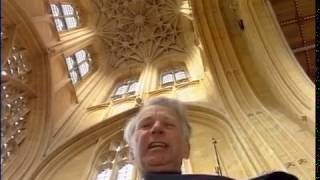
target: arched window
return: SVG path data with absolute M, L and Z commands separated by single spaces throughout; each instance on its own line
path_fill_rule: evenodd
M 86 50 L 82 49 L 78 51 L 70 56 L 66 57 L 65 59 L 69 73 L 69 75 L 71 79 L 73 84 L 75 84 L 78 82 L 90 72 L 91 68 L 92 61 L 89 52 Z
M 60 32 L 70 30 L 79 27 L 80 23 L 79 22 L 79 18 L 78 13 L 72 4 L 68 2 L 58 2 L 56 3 L 52 3 L 51 2 L 50 7 L 52 14 L 56 27 L 57 31 L 59 31 Z
M 133 166 L 134 165 L 129 164 L 125 164 L 125 165 L 121 167 L 118 171 L 117 180 L 128 180 L 132 178 Z
M 166 71 L 162 73 L 160 78 L 161 86 L 168 86 L 188 80 L 187 72 L 183 69 L 180 69 L 176 70 L 172 70 Z
M 122 83 L 117 86 L 114 92 L 114 95 L 112 97 L 113 99 L 117 99 L 122 97 L 126 95 L 133 95 L 137 92 L 139 85 L 138 81 L 136 80 L 128 80 Z
M 111 178 L 112 170 L 110 169 L 104 169 L 104 170 L 100 172 L 97 176 L 96 180 L 109 180 Z
M 100 157 L 98 162 L 100 163 L 98 166 L 99 172 L 96 177 L 96 180 L 131 180 L 133 179 L 132 175 L 133 177 L 134 166 L 128 163 L 128 153 L 129 155 L 128 149 L 129 149 L 127 144 L 126 144 L 124 140 L 119 141 L 117 140 L 113 140 L 107 147 L 106 145 L 107 148 L 103 150 L 99 157 Z

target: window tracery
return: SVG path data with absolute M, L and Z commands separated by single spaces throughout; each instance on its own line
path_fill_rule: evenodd
M 31 111 L 30 104 L 35 94 L 29 86 L 29 79 L 30 81 L 29 73 L 31 73 L 31 66 L 27 58 L 28 51 L 21 45 L 14 34 L 16 33 L 15 28 L 10 29 L 11 36 L 8 35 L 8 26 L 4 26 L 4 32 L 1 32 L 1 39 L 4 44 L 3 48 L 4 56 L 1 62 L 2 63 L 1 78 L 1 145 L 1 162 L 5 164 L 15 154 L 19 147 L 26 137 L 26 125 L 28 117 Z M 11 27 L 16 27 L 12 23 Z
M 71 30 L 76 28 L 79 27 L 80 23 L 80 19 L 78 13 L 78 12 L 75 8 L 70 2 L 61 1 L 59 2 L 50 3 L 50 7 L 51 11 L 54 21 L 57 31 L 59 32 Z
M 128 157 L 129 152 L 127 151 L 129 150 L 128 146 L 125 142 L 124 140 L 118 141 L 119 140 L 114 140 L 109 144 L 108 144 L 107 148 L 103 150 L 99 157 L 99 163 L 97 167 L 98 171 L 98 173 L 96 177 L 96 180 L 131 180 L 133 176 L 133 172 L 134 170 L 133 165 L 129 164 Z
M 82 49 L 78 51 L 70 56 L 66 57 L 65 59 L 67 66 L 67 68 L 69 72 L 69 76 L 72 82 L 72 84 L 75 84 L 81 80 L 91 71 L 92 61 L 91 57 L 88 51 L 84 49 Z

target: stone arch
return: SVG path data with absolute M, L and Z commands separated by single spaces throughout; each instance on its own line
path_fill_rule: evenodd
M 243 146 L 239 141 L 239 136 L 232 124 L 232 122 L 223 112 L 205 105 L 199 105 L 195 103 L 187 103 L 187 113 L 190 117 L 190 121 L 193 127 L 194 134 L 191 140 L 191 154 L 190 158 L 192 173 L 206 173 L 215 174 L 213 170 L 215 161 L 212 150 L 208 144 L 211 137 L 215 137 L 221 141 L 221 150 L 227 152 L 222 152 L 222 156 L 227 157 L 223 168 L 229 176 L 240 178 L 244 178 L 254 174 L 252 166 Z M 74 169 L 69 169 L 68 163 L 75 161 L 76 157 L 81 157 L 80 153 L 91 147 L 92 149 L 90 154 L 85 161 L 88 165 L 82 165 L 84 169 L 88 169 L 80 176 L 74 176 L 74 178 L 82 178 L 92 176 L 89 171 L 91 171 L 99 153 L 107 143 L 121 131 L 129 117 L 131 117 L 138 111 L 138 107 L 136 107 L 131 109 L 103 121 L 86 130 L 70 140 L 60 147 L 48 157 L 38 169 L 32 178 L 37 179 L 56 179 L 57 177 L 61 178 L 66 174 L 72 174 Z M 63 172 L 68 170 L 68 173 Z M 58 173 L 62 176 L 57 176 Z

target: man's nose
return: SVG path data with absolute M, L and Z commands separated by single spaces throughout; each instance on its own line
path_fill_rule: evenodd
M 152 134 L 157 134 L 155 133 L 162 134 L 163 134 L 164 131 L 162 123 L 159 121 L 155 121 L 153 125 L 151 130 Z

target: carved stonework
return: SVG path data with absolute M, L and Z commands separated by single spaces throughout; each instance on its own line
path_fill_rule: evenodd
M 31 99 L 36 96 L 35 94 L 29 85 L 29 73 L 31 73 L 31 66 L 27 58 L 28 51 L 22 46 L 20 44 L 18 40 L 14 38 L 16 33 L 15 28 L 12 28 L 12 34 L 5 32 L 10 32 L 5 27 L 5 31 L 1 33 L 1 40 L 5 43 L 1 50 L 7 50 L 6 54 L 7 56 L 2 59 L 1 80 L 1 143 L 1 163 L 6 165 L 11 156 L 15 155 L 21 144 L 24 140 L 27 134 L 25 125 L 28 120 L 28 115 L 31 111 L 30 104 Z M 16 27 L 12 23 L 11 27 Z
M 97 27 L 98 34 L 103 42 L 109 58 L 108 60 L 112 66 L 117 68 L 124 63 L 126 64 L 134 62 L 139 63 L 145 63 L 153 60 L 163 55 L 173 52 L 184 52 L 184 43 L 182 39 L 182 34 L 180 26 L 180 20 L 183 16 L 183 10 L 187 1 L 175 0 L 94 0 L 99 12 Z

